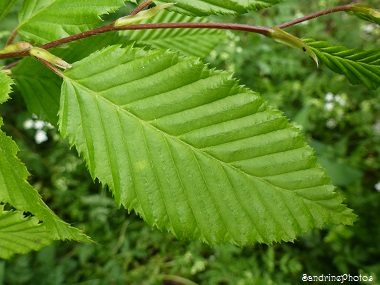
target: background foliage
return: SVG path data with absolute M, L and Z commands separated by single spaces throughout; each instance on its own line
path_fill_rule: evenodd
M 330 274 L 365 274 L 378 277 L 372 284 L 379 284 L 380 272 L 380 228 L 377 223 L 380 206 L 380 143 L 380 107 L 379 90 L 369 91 L 363 87 L 349 85 L 345 77 L 334 74 L 322 66 L 316 69 L 314 64 L 308 57 L 265 38 L 255 35 L 231 32 L 225 43 L 214 50 L 206 61 L 210 61 L 212 66 L 233 71 L 243 84 L 261 93 L 264 98 L 283 111 L 303 132 L 317 152 L 319 160 L 327 169 L 332 179 L 346 199 L 346 203 L 360 218 L 352 227 L 334 226 L 322 231 L 315 231 L 300 238 L 292 244 L 260 245 L 238 248 L 231 245 L 210 247 L 198 242 L 178 241 L 170 234 L 152 230 L 140 219 L 117 208 L 107 189 L 102 189 L 98 183 L 91 180 L 85 166 L 66 142 L 61 141 L 57 131 L 35 117 L 30 117 L 16 91 L 9 102 L 1 107 L 0 112 L 4 120 L 4 131 L 13 137 L 21 149 L 20 156 L 32 174 L 30 182 L 41 194 L 58 216 L 80 228 L 95 240 L 97 244 L 84 244 L 57 242 L 41 251 L 0 262 L 0 284 L 163 284 L 240 284 L 298 284 L 304 272 L 311 275 Z M 301 37 L 311 37 L 350 47 L 367 48 L 378 47 L 380 43 L 380 31 L 378 27 L 341 14 L 331 15 L 288 30 Z M 225 17 L 225 21 L 271 26 L 317 10 L 343 3 L 347 1 L 313 1 L 291 0 L 261 12 L 259 16 Z M 15 15 L 11 14 L 1 21 L 11 30 L 15 25 L 11 20 Z M 10 35 L 1 29 L 0 40 L 4 41 Z M 376 1 L 365 2 L 376 6 Z

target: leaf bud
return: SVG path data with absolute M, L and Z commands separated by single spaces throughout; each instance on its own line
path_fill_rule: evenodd
M 277 27 L 273 27 L 270 31 L 268 36 L 279 42 L 292 47 L 303 50 L 303 51 L 308 53 L 312 59 L 316 62 L 317 68 L 319 64 L 319 62 L 317 56 L 311 48 L 305 43 L 300 39 L 288 33 Z
M 150 9 L 142 11 L 136 14 L 137 15 L 127 16 L 123 17 L 116 20 L 114 25 L 115 27 L 119 27 L 128 25 L 153 17 L 158 14 L 161 10 L 165 9 L 173 5 L 175 5 L 175 3 L 168 3 L 164 4 L 158 5 Z
M 35 47 L 34 47 L 29 51 L 30 55 L 31 55 L 37 58 L 42 59 L 48 62 L 64 69 L 73 67 L 68 63 L 66 62 L 62 59 L 52 54 L 46 50 L 41 48 Z

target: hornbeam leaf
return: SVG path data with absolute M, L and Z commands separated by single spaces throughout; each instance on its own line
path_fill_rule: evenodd
M 366 51 L 358 49 L 350 49 L 343 46 L 334 46 L 327 42 L 323 41 L 316 41 L 312 39 L 305 39 L 304 42 L 308 44 L 318 57 L 320 61 L 326 64 L 329 68 L 335 72 L 346 76 L 352 84 L 363 84 L 369 89 L 377 89 L 380 85 L 380 49 L 373 49 Z
M 230 242 L 241 245 L 256 242 L 291 241 L 299 234 L 315 227 L 321 227 L 327 223 L 338 223 L 351 224 L 355 216 L 342 202 L 324 171 L 318 164 L 311 148 L 306 145 L 299 131 L 291 125 L 280 112 L 268 106 L 258 94 L 238 85 L 229 73 L 210 70 L 196 58 L 179 56 L 176 52 L 146 50 L 130 47 L 110 46 L 76 63 L 64 72 L 59 119 L 60 131 L 77 149 L 86 162 L 92 176 L 97 178 L 111 189 L 118 204 L 136 212 L 144 218 L 150 226 L 167 229 L 179 237 L 198 238 L 211 244 Z
M 52 243 L 53 239 L 50 236 L 44 225 L 40 223 L 35 217 L 24 217 L 23 212 L 21 211 L 4 211 L 4 205 L 0 205 L 0 258 L 6 259 L 11 257 L 15 254 L 24 254 L 34 250 L 39 250 Z
M 79 1 L 75 0 L 24 0 L 22 9 L 19 15 L 19 20 L 18 31 L 20 35 L 29 40 L 42 44 L 52 41 L 93 28 L 102 21 L 99 15 L 115 11 L 124 4 L 124 0 L 83 0 Z
M 153 47 L 161 49 L 169 49 L 178 50 L 186 54 L 201 57 L 206 57 L 225 37 L 225 31 L 209 29 L 169 29 L 165 30 L 161 29 L 154 29 L 148 30 L 139 30 L 125 31 L 121 33 L 140 43 L 151 45 Z M 142 23 L 155 23 L 186 22 L 208 22 L 207 18 L 201 17 L 192 17 L 171 12 L 163 11 L 160 14 L 153 18 L 139 22 Z
M 62 239 L 60 240 L 68 239 L 80 241 L 88 241 L 91 240 L 78 229 L 71 227 L 56 216 L 46 205 L 42 200 L 39 194 L 27 181 L 28 172 L 26 168 L 20 160 L 16 156 L 18 149 L 14 141 L 10 138 L 0 129 L 0 202 L 9 204 L 19 211 L 29 212 L 35 216 L 39 221 L 43 222 L 44 227 L 48 230 L 50 238 L 55 240 Z M 3 125 L 2 120 L 0 117 L 0 127 Z
M 279 3 L 279 0 L 226 0 L 222 1 L 210 0 L 178 0 L 174 1 L 168 0 L 155 0 L 154 3 L 158 4 L 175 2 L 174 6 L 167 9 L 174 11 L 194 16 L 202 16 L 214 14 L 242 14 L 246 13 L 250 10 L 255 10 L 255 11 L 272 6 L 275 4 Z

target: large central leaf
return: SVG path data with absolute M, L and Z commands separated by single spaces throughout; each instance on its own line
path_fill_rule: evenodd
M 354 216 L 342 203 L 324 172 L 317 164 L 311 149 L 304 142 L 298 131 L 279 112 L 270 107 L 255 93 L 242 87 L 227 73 L 210 70 L 197 59 L 163 51 L 146 51 L 130 47 L 110 46 L 74 64 L 72 69 L 65 71 L 62 91 L 59 123 L 61 132 L 74 144 L 85 159 L 93 177 L 97 177 L 111 188 L 117 202 L 138 213 L 151 225 L 168 229 L 180 237 L 199 238 L 210 243 L 216 243 L 228 241 L 238 244 L 292 240 L 299 234 L 313 227 L 320 227 L 326 223 L 352 223 Z

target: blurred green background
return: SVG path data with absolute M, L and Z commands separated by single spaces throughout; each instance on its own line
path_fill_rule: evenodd
M 140 218 L 116 206 L 110 192 L 91 179 L 84 164 L 66 141 L 62 141 L 54 128 L 28 113 L 16 86 L 11 100 L 0 106 L 0 114 L 4 119 L 4 129 L 20 146 L 19 156 L 31 171 L 30 182 L 41 194 L 49 206 L 64 220 L 84 230 L 97 243 L 85 244 L 70 242 L 57 242 L 39 252 L 16 256 L 8 261 L 0 261 L 0 284 L 89 284 L 93 285 L 118 284 L 208 284 L 228 285 L 271 284 L 302 284 L 302 275 L 339 275 L 344 274 L 373 276 L 374 282 L 356 282 L 356 284 L 380 284 L 380 90 L 370 91 L 360 86 L 353 86 L 342 76 L 332 73 L 323 65 L 318 68 L 307 55 L 257 35 L 229 32 L 228 39 L 205 59 L 213 67 L 233 71 L 240 82 L 258 92 L 274 106 L 282 110 L 296 126 L 302 130 L 308 142 L 315 150 L 320 162 L 327 170 L 332 180 L 350 208 L 359 216 L 354 226 L 330 226 L 322 230 L 315 230 L 291 243 L 249 246 L 241 248 L 230 245 L 210 247 L 197 241 L 179 241 L 170 234 L 149 228 Z M 286 30 L 300 37 L 309 37 L 353 48 L 380 48 L 380 27 L 341 13 L 328 15 Z M 246 16 L 214 18 L 219 21 L 236 22 L 269 26 L 277 25 L 308 13 L 349 2 L 333 0 L 288 0 L 270 9 Z M 16 11 L 1 21 L 0 41 L 1 47 L 16 23 Z M 374 0 L 365 2 L 378 8 L 379 2 Z

